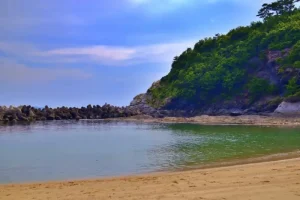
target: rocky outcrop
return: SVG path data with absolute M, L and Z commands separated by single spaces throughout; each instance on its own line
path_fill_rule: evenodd
M 291 50 L 289 47 L 281 51 L 269 50 L 265 51 L 265 60 L 258 57 L 251 58 L 244 68 L 248 69 L 247 74 L 252 77 L 256 77 L 267 81 L 278 89 L 278 95 L 264 95 L 258 99 L 252 100 L 247 90 L 240 92 L 239 94 L 228 100 L 220 99 L 210 103 L 202 104 L 198 104 L 198 102 L 191 102 L 185 99 L 179 98 L 167 98 L 163 100 L 153 99 L 151 95 L 151 91 L 160 86 L 160 81 L 154 82 L 145 94 L 141 94 L 135 97 L 130 106 L 142 113 L 154 116 L 180 116 L 215 115 L 228 115 L 235 116 L 247 114 L 247 115 L 251 114 L 255 115 L 260 114 L 269 114 L 273 113 L 285 98 L 283 97 L 286 89 L 285 86 L 291 78 L 298 77 L 300 82 L 300 69 L 284 67 L 284 68 L 280 67 L 278 60 L 279 60 L 287 56 Z
M 295 103 L 287 102 L 282 102 L 275 111 L 275 113 L 285 115 L 300 116 L 300 102 Z
M 75 108 L 59 107 L 61 108 L 50 108 L 47 106 L 42 109 L 38 109 L 31 106 L 12 107 L 6 108 L 8 107 L 0 107 L 0 121 L 9 122 L 14 122 L 21 121 L 25 122 L 28 121 L 32 121 L 39 120 L 37 121 L 50 120 L 68 120 L 91 119 L 98 119 L 113 118 L 128 117 L 140 114 L 137 110 L 131 107 L 118 107 L 106 104 L 102 106 L 96 105 L 98 106 L 94 106 L 88 105 L 87 107 Z
M 174 110 L 162 107 L 163 108 L 156 108 L 152 107 L 149 103 L 150 102 L 152 98 L 150 94 L 148 92 L 146 93 L 137 95 L 130 104 L 129 108 L 132 110 L 134 110 L 139 114 L 145 115 L 149 115 L 155 118 L 172 117 L 186 117 L 193 116 L 193 113 L 189 110 L 179 110 L 181 109 Z
M 148 103 L 151 99 L 151 95 L 147 94 L 139 94 L 132 100 L 130 104 L 130 108 L 134 109 L 143 114 L 155 114 L 156 110 L 156 109 L 149 105 Z

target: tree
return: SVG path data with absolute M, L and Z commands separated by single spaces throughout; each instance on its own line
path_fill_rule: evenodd
M 284 0 L 279 0 L 279 1 L 271 3 L 269 6 L 271 10 L 272 12 L 273 10 L 273 14 L 274 12 L 276 16 L 277 15 L 283 14 L 284 9 L 284 5 L 285 3 L 281 1 L 286 1 Z M 289 1 L 291 0 L 287 0 Z
M 267 3 L 263 4 L 261 9 L 259 11 L 257 16 L 261 18 L 266 19 L 268 17 L 273 16 L 273 13 L 271 11 L 271 5 L 269 4 L 265 4 Z
M 279 0 L 279 2 L 281 5 L 283 13 L 288 12 L 293 12 L 291 11 L 295 10 L 295 4 L 296 2 L 300 2 L 300 0 Z
M 263 4 L 261 9 L 259 11 L 257 16 L 263 19 L 269 18 L 275 14 L 276 15 L 281 15 L 285 13 L 289 13 L 295 10 L 296 8 L 295 4 L 296 2 L 300 2 L 300 0 L 277 0 L 277 1 L 270 4 L 264 3 L 266 4 Z

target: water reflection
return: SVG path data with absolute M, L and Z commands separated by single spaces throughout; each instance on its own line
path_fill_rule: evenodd
M 288 128 L 241 126 L 205 126 L 189 124 L 160 124 L 156 123 L 148 124 L 128 122 L 93 120 L 83 120 L 81 121 L 53 121 L 37 122 L 30 124 L 19 124 L 12 126 L 0 126 L 0 182 L 16 182 L 61 179 L 69 179 L 110 176 L 142 173 L 160 170 L 172 170 L 238 159 L 291 151 L 300 150 L 300 128 Z

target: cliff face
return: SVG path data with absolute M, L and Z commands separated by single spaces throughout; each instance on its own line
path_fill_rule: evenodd
M 142 113 L 154 116 L 192 116 L 205 114 L 210 115 L 231 115 L 254 114 L 272 113 L 276 110 L 277 113 L 292 113 L 293 108 L 298 105 L 297 102 L 284 102 L 285 98 L 284 99 L 285 86 L 293 76 L 300 77 L 300 69 L 296 68 L 288 68 L 281 70 L 280 65 L 277 60 L 282 59 L 288 55 L 290 50 L 289 48 L 282 51 L 266 51 L 267 61 L 262 61 L 258 58 L 253 58 L 248 61 L 248 65 L 257 65 L 257 70 L 250 72 L 252 76 L 266 80 L 270 84 L 274 85 L 280 91 L 275 95 L 264 95 L 260 98 L 254 101 L 253 102 L 249 96 L 249 92 L 246 90 L 229 100 L 220 100 L 217 102 L 212 103 L 205 106 L 198 106 L 187 100 L 178 98 L 167 98 L 158 106 L 150 103 L 154 101 L 151 92 L 154 88 L 159 87 L 159 81 L 155 82 L 145 94 L 141 94 L 135 97 L 130 106 L 138 110 Z M 298 110 L 296 114 L 300 114 Z
M 212 38 L 207 38 L 196 43 L 193 49 L 189 48 L 179 56 L 175 57 L 169 74 L 153 84 L 145 94 L 138 95 L 132 102 L 131 106 L 143 113 L 158 116 L 175 116 L 180 115 L 191 116 L 204 114 L 213 115 L 231 115 L 272 113 L 284 102 L 293 105 L 300 100 L 300 10 L 284 15 L 271 17 L 263 22 L 253 23 L 247 27 L 240 27 L 232 30 L 226 35 L 217 35 Z M 289 109 L 283 104 L 280 111 L 283 113 L 282 109 Z
M 286 85 L 292 77 L 300 77 L 300 69 L 296 68 L 287 68 L 281 71 L 280 64 L 276 61 L 283 58 L 288 55 L 290 49 L 286 49 L 283 51 L 267 51 L 267 60 L 264 62 L 256 58 L 249 60 L 251 64 L 255 63 L 259 68 L 251 74 L 254 76 L 265 80 L 272 84 L 278 88 L 278 94 L 274 95 L 264 95 L 260 98 L 254 101 L 253 102 L 249 96 L 249 94 L 246 90 L 229 100 L 220 100 L 217 102 L 212 103 L 205 106 L 199 106 L 192 103 L 187 100 L 178 98 L 167 98 L 158 106 L 150 103 L 154 101 L 150 90 L 159 86 L 159 81 L 154 83 L 148 91 L 147 93 L 136 96 L 129 106 L 144 114 L 151 115 L 155 117 L 172 116 L 192 116 L 205 114 L 208 115 L 231 115 L 254 114 L 262 114 L 273 113 L 274 111 L 279 114 L 300 115 L 299 107 L 300 99 L 296 97 L 296 101 L 288 102 L 290 98 L 285 98 L 284 95 L 286 89 Z

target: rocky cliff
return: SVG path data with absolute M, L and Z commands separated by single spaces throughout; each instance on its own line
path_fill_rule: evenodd
M 289 53 L 290 49 L 288 48 L 281 51 L 274 51 L 270 50 L 266 52 L 267 60 L 263 61 L 256 57 L 249 60 L 248 65 L 256 64 L 257 68 L 252 74 L 254 76 L 265 80 L 277 87 L 279 91 L 277 95 L 264 95 L 260 98 L 252 102 L 251 101 L 248 91 L 243 92 L 229 100 L 220 100 L 204 107 L 198 107 L 192 103 L 184 99 L 176 98 L 168 98 L 164 100 L 163 104 L 160 106 L 153 105 L 153 98 L 151 92 L 154 88 L 159 87 L 159 81 L 155 82 L 147 92 L 147 93 L 136 96 L 130 105 L 132 107 L 144 114 L 155 116 L 182 116 L 211 115 L 226 115 L 259 114 L 268 114 L 273 113 L 276 109 L 276 113 L 285 114 L 291 114 L 300 115 L 299 108 L 300 97 L 291 102 L 285 102 L 285 100 L 289 101 L 292 97 L 287 98 L 284 96 L 285 86 L 291 78 L 296 76 L 299 80 L 300 74 L 300 68 L 285 68 L 283 71 L 277 61 L 286 57 Z
M 216 36 L 211 38 L 206 38 L 195 44 L 194 48 L 189 48 L 180 55 L 175 57 L 172 66 L 171 71 L 164 77 L 152 85 L 145 94 L 138 95 L 133 101 L 131 105 L 146 114 L 164 115 L 163 113 L 170 115 L 180 115 L 193 116 L 202 114 L 215 115 L 269 114 L 274 112 L 281 103 L 282 107 L 280 113 L 284 113 L 282 109 L 287 109 L 291 112 L 295 106 L 287 106 L 283 102 L 293 105 L 300 101 L 300 10 L 296 10 L 292 12 L 267 18 L 262 22 L 253 22 L 250 26 L 237 28 L 224 35 L 216 34 Z

